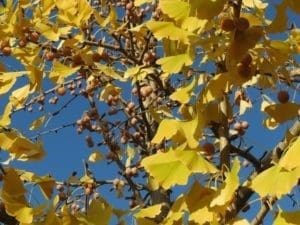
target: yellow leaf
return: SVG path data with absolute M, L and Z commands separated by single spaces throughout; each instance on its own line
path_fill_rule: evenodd
M 90 155 L 88 159 L 89 162 L 91 162 L 95 163 L 103 159 L 103 156 L 101 152 L 97 150 L 95 151 L 93 151 Z
M 24 104 L 31 91 L 30 90 L 30 85 L 26 85 L 22 87 L 13 91 L 10 97 L 10 101 L 12 105 L 15 109 L 21 108 Z
M 237 33 L 231 43 L 227 52 L 226 61 L 226 68 L 230 71 L 236 68 L 236 66 L 248 51 L 250 49 L 254 47 L 262 37 L 263 35 L 263 28 L 259 26 L 253 26 L 246 30 L 247 31 Z
M 157 205 L 153 205 L 146 208 L 144 208 L 140 210 L 136 213 L 135 212 L 134 217 L 139 218 L 155 218 L 155 216 L 159 214 L 161 211 L 162 204 L 155 204 Z
M 169 73 L 177 73 L 181 71 L 183 67 L 184 66 L 188 66 L 192 64 L 193 62 L 193 56 L 192 56 L 189 54 L 180 54 L 180 55 L 164 57 L 157 60 L 156 63 L 159 65 L 161 65 L 163 71 Z
M 116 9 L 115 7 L 111 7 L 109 15 L 107 16 L 105 20 L 101 23 L 101 21 L 98 22 L 100 22 L 99 25 L 103 26 L 101 27 L 106 27 L 108 25 L 112 26 L 114 29 L 117 25 L 117 22 L 116 24 L 117 18 L 117 14 Z
M 271 130 L 275 130 L 280 124 L 276 122 L 274 118 L 268 118 L 264 120 L 263 121 L 263 125 L 267 128 Z
M 276 123 L 283 123 L 289 120 L 291 120 L 297 117 L 298 115 L 298 110 L 300 109 L 300 105 L 299 105 L 295 103 L 287 102 L 289 103 L 279 104 L 275 104 L 265 107 L 263 111 L 268 114 L 271 118 L 273 118 Z
M 196 17 L 186 17 L 182 22 L 182 23 L 181 27 L 189 32 L 196 32 L 196 30 L 198 34 L 202 32 L 203 31 L 205 27 L 208 22 L 208 20 L 204 19 L 199 19 Z
M 79 218 L 80 220 L 79 215 L 77 218 L 74 214 L 73 216 L 69 210 L 69 208 L 66 204 L 64 205 L 63 206 L 61 210 L 62 213 L 61 220 L 62 225 L 80 225 L 83 223 L 80 223 Z M 87 224 L 88 224 L 88 222 L 84 223 Z
M 147 157 L 142 160 L 141 164 L 145 169 L 164 189 L 168 189 L 176 184 L 183 185 L 187 183 L 189 176 L 193 173 L 214 173 L 218 170 L 211 164 L 207 161 L 199 154 L 195 151 L 187 150 L 174 150 L 170 149 L 168 152 L 164 153 L 161 152 L 151 156 Z
M 2 200 L 5 205 L 6 212 L 10 215 L 15 217 L 20 223 L 25 223 L 31 224 L 33 220 L 34 216 L 40 212 L 39 208 L 35 209 L 29 207 L 24 195 L 25 195 L 26 191 L 23 184 L 16 171 L 12 168 L 7 168 L 6 171 L 3 182 L 3 187 L 1 195 Z
M 287 12 L 288 2 L 287 0 L 283 0 L 276 8 L 277 8 L 276 12 L 276 16 L 273 20 L 271 24 L 266 28 L 267 32 L 272 33 L 282 32 L 286 30 L 287 26 L 288 19 L 287 16 Z
M 185 87 L 181 87 L 179 88 L 174 92 L 170 95 L 170 99 L 174 100 L 172 101 L 177 101 L 181 103 L 181 104 L 185 104 L 189 102 L 191 95 L 191 93 L 194 88 L 196 84 L 196 79 L 193 79 L 193 80 L 190 84 Z
M 30 183 L 38 184 L 42 192 L 47 199 L 50 199 L 52 195 L 53 191 L 53 189 L 56 183 L 54 179 L 51 176 L 47 175 L 43 176 L 39 176 L 31 172 L 27 171 L 20 170 L 18 173 L 20 177 L 21 180 L 25 182 L 32 182 Z
M 158 40 L 163 40 L 161 39 L 166 38 L 172 40 L 177 40 L 185 44 L 192 44 L 198 37 L 193 34 L 194 33 L 188 32 L 174 25 L 175 24 L 171 22 L 153 21 L 148 21 L 146 24 L 147 27 L 153 34 Z
M 99 100 L 104 101 L 108 101 L 108 97 L 111 95 L 112 96 L 116 96 L 120 94 L 121 92 L 121 88 L 115 86 L 109 83 L 109 84 L 106 85 L 101 92 L 99 99 Z
M 15 78 L 17 78 L 25 74 L 26 74 L 27 71 L 21 71 L 17 72 L 0 72 L 0 95 L 5 94 L 12 88 L 15 83 L 17 79 Z
M 29 128 L 29 130 L 35 130 L 40 128 L 43 124 L 46 118 L 45 114 L 44 116 L 42 116 L 34 120 L 31 124 Z
M 247 221 L 249 220 L 244 219 L 241 219 L 237 218 L 238 219 L 233 219 L 235 220 L 231 221 L 229 225 L 249 225 L 251 224 Z
M 137 218 L 136 221 L 135 221 L 137 225 L 155 225 L 158 224 L 154 221 L 146 218 Z
M 113 69 L 113 67 L 110 67 L 106 65 L 98 63 L 96 63 L 97 69 L 98 69 L 103 73 L 106 75 L 107 75 L 119 81 L 124 82 L 128 80 L 124 78 L 120 74 Z M 98 74 L 94 74 L 95 77 Z
M 35 27 L 37 30 L 39 32 L 48 39 L 52 41 L 58 41 L 59 39 L 60 33 L 56 32 L 58 31 L 55 32 L 54 28 L 47 24 L 42 22 L 43 21 L 38 20 L 37 22 L 36 20 Z
M 0 138 L 1 148 L 8 151 L 12 158 L 22 161 L 33 160 L 38 160 L 42 158 L 45 154 L 41 143 L 34 143 L 14 131 L 7 131 L 9 132 L 4 132 L 0 133 Z
M 197 115 L 195 115 L 191 120 L 185 121 L 173 119 L 166 119 L 162 120 L 155 135 L 151 141 L 153 143 L 160 144 L 165 138 L 166 140 L 171 139 L 175 142 L 180 144 L 186 141 L 188 145 L 191 149 L 196 148 L 199 144 L 199 139 L 201 135 L 200 127 L 202 126 L 201 122 L 204 122 L 199 120 Z
M 300 211 L 285 211 L 279 210 L 279 212 L 276 217 L 274 221 L 273 225 L 298 225 L 300 220 Z
M 153 0 L 135 0 L 134 3 L 136 6 L 140 6 L 147 3 L 152 3 Z
M 43 68 L 39 67 L 31 66 L 33 65 L 28 65 L 26 68 L 28 71 L 27 75 L 30 81 L 30 87 L 31 89 L 40 91 L 41 90 L 43 75 Z
M 291 0 L 287 1 L 289 2 L 289 7 L 294 11 L 297 13 L 300 13 L 300 4 L 298 0 Z
M 174 18 L 176 20 L 181 20 L 186 18 L 187 17 L 188 17 L 190 9 L 190 4 L 187 2 L 186 2 L 179 0 L 161 0 L 163 1 L 159 1 L 159 6 L 163 13 L 168 15 L 170 18 Z
M 175 185 L 184 185 L 187 183 L 188 179 L 192 172 L 188 170 L 188 168 L 180 161 L 174 157 L 175 156 L 172 150 L 167 153 L 158 153 L 152 156 L 146 158 L 140 163 L 150 175 L 154 177 L 154 178 L 164 189 L 168 189 Z
M 209 188 L 202 187 L 198 182 L 194 182 L 193 186 L 191 188 L 185 196 L 185 200 L 189 211 L 190 212 L 189 221 L 192 221 L 198 224 L 205 224 L 205 222 L 212 222 L 214 219 L 214 213 L 213 209 L 209 206 L 209 204 L 215 195 L 215 191 Z
M 206 87 L 205 86 L 200 96 L 200 101 L 199 99 L 200 104 L 206 104 L 223 97 L 224 93 L 226 93 L 230 90 L 233 83 L 232 77 L 233 77 L 231 73 L 224 73 L 216 75 L 208 82 L 208 83 Z
M 243 115 L 246 111 L 248 109 L 252 108 L 252 103 L 250 101 L 246 101 L 242 99 L 241 98 L 240 104 L 240 108 L 239 115 Z
M 6 127 L 10 125 L 11 121 L 11 116 L 10 118 L 13 108 L 12 104 L 9 102 L 5 107 L 4 111 L 0 118 L 0 127 Z
M 233 199 L 235 192 L 239 186 L 240 185 L 239 181 L 239 177 L 238 175 L 240 168 L 240 163 L 236 157 L 235 159 L 232 168 L 230 172 L 226 172 L 225 176 L 226 178 L 220 189 L 216 192 L 216 196 L 215 197 L 210 204 L 211 207 L 217 206 L 218 207 L 222 207 L 227 206 L 228 203 Z
M 286 170 L 279 165 L 274 165 L 256 176 L 252 181 L 249 187 L 259 194 L 261 198 L 268 196 L 275 196 L 279 199 L 280 198 L 284 195 L 290 192 L 295 185 L 297 184 L 299 176 L 299 167 L 294 170 L 290 171 Z
M 207 19 L 209 20 L 218 15 L 223 9 L 227 1 L 225 0 L 190 0 L 191 8 L 191 15 L 197 16 L 200 19 Z
M 10 196 L 17 197 L 24 196 L 26 192 L 26 190 L 23 185 L 23 184 L 16 171 L 12 168 L 9 168 L 5 170 L 5 174 L 3 183 L 2 194 L 7 194 L 5 195 Z
M 87 220 L 91 223 L 95 225 L 104 225 L 109 224 L 110 219 L 112 215 L 112 209 L 110 205 L 102 198 L 98 198 L 93 200 L 88 209 L 87 216 Z
M 280 160 L 279 163 L 280 166 L 288 170 L 291 170 L 295 168 L 300 166 L 300 160 L 299 156 L 300 146 L 300 138 L 299 136 L 296 140 L 291 143 L 290 144 L 286 151 L 286 152 Z
M 264 2 L 260 0 L 243 0 L 243 4 L 247 7 L 253 8 L 264 9 L 268 6 L 268 3 L 266 2 Z
M 64 66 L 66 65 L 62 64 L 58 61 L 54 61 L 53 64 L 52 69 L 49 75 L 49 77 L 54 83 L 59 84 L 63 83 L 65 79 L 76 72 L 80 69 L 80 66 L 72 68 L 73 67 Z

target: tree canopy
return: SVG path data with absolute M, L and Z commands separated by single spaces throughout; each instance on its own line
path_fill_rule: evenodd
M 0 5 L 0 97 L 0 145 L 1 153 L 0 176 L 1 183 L 0 200 L 0 222 L 7 225 L 107 225 L 111 224 L 164 225 L 198 225 L 217 224 L 240 225 L 259 225 L 267 222 L 278 225 L 299 224 L 300 216 L 297 188 L 300 176 L 300 132 L 299 75 L 300 30 L 299 25 L 300 0 L 269 1 L 259 0 L 77 0 L 70 1 L 60 0 L 1 0 Z M 47 163 L 47 153 L 52 150 L 45 147 L 44 135 L 52 135 L 54 140 L 58 132 L 63 137 L 65 129 L 74 129 L 74 139 L 81 138 L 85 140 L 87 152 L 83 160 L 83 168 L 73 168 L 74 172 L 62 180 L 51 175 L 56 168 L 49 167 L 49 174 L 41 174 L 37 171 L 23 168 L 24 163 L 33 165 L 38 161 Z M 112 175 L 108 180 L 106 175 L 92 168 L 91 164 L 102 164 Z M 126 207 L 115 204 L 110 195 L 129 203 Z M 53 118 L 60 118 L 61 124 L 57 127 L 47 126 Z M 263 137 L 283 135 L 273 143 Z M 82 115 L 70 122 L 72 110 Z M 22 115 L 22 125 L 16 121 L 17 115 Z M 33 201 L 31 197 L 39 192 L 38 201 Z M 263 149 L 264 141 L 273 149 Z M 27 120 L 29 113 L 34 120 Z

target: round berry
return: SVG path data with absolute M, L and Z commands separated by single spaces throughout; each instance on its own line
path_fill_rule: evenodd
M 234 30 L 235 29 L 235 25 L 234 20 L 233 20 L 229 18 L 224 18 L 223 20 L 222 18 L 221 25 L 221 29 L 224 31 L 229 32 Z
M 279 91 L 277 95 L 277 98 L 280 103 L 287 103 L 289 100 L 289 93 L 287 91 L 281 90 L 283 91 Z
M 213 144 L 208 142 L 207 142 L 203 144 L 202 147 L 205 154 L 210 156 L 214 154 L 215 152 L 215 148 Z
M 248 29 L 250 25 L 250 24 L 247 18 L 242 17 L 236 20 L 236 29 L 240 31 L 244 31 Z

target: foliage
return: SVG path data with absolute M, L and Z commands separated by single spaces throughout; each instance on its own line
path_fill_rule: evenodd
M 274 224 L 297 224 L 300 211 L 285 211 L 278 200 L 290 198 L 294 202 L 294 187 L 298 186 L 300 175 L 299 151 L 300 147 L 300 106 L 297 102 L 299 75 L 300 31 L 289 17 L 300 12 L 300 0 L 284 0 L 276 5 L 271 1 L 255 0 L 128 0 L 74 1 L 56 0 L 18 1 L 8 0 L 0 3 L 0 47 L 1 51 L 0 78 L 0 89 L 1 101 L 5 104 L 0 119 L 0 148 L 8 153 L 8 157 L 1 165 L 2 188 L 1 193 L 0 222 L 6 224 L 85 225 L 127 224 L 129 215 L 140 225 L 211 224 L 260 225 L 270 211 Z M 74 174 L 62 181 L 48 175 L 42 176 L 14 165 L 15 161 L 24 161 L 30 163 L 44 159 L 49 149 L 45 149 L 41 136 L 62 131 L 67 127 L 75 127 L 78 134 L 85 133 L 86 147 L 92 149 L 84 162 L 84 176 Z M 274 143 L 274 150 L 256 152 L 252 151 L 261 140 L 252 142 L 246 138 L 252 128 L 258 137 L 258 127 L 251 127 L 261 114 L 266 116 L 261 122 L 270 133 L 288 126 L 285 136 L 278 144 Z M 65 108 L 71 108 L 80 99 L 87 102 L 88 106 L 77 120 L 49 130 L 44 128 L 53 117 L 59 117 Z M 33 111 L 38 111 L 35 121 L 29 121 L 26 129 L 37 134 L 33 139 L 23 133 L 24 127 L 19 127 L 14 122 L 15 114 L 28 114 Z M 115 176 L 108 180 L 89 168 L 91 163 L 114 164 Z M 130 203 L 128 208 L 119 208 L 99 193 L 104 189 L 109 190 Z M 42 204 L 33 204 L 28 184 L 39 187 L 43 196 Z M 272 21 L 267 17 L 271 9 L 275 15 Z M 48 105 L 53 105 L 58 110 L 51 112 Z M 260 206 L 252 207 L 259 200 Z

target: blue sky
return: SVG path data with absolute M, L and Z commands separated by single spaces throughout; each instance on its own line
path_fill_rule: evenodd
M 73 171 L 77 171 L 79 176 L 83 175 L 83 160 L 86 160 L 92 149 L 104 150 L 102 146 L 90 149 L 86 146 L 85 137 L 88 133 L 84 132 L 78 136 L 76 131 L 76 127 L 69 127 L 61 130 L 57 133 L 53 134 L 44 135 L 40 137 L 47 152 L 47 156 L 42 161 L 32 162 L 13 162 L 13 166 L 20 168 L 31 170 L 40 175 L 50 174 L 59 180 L 63 180 L 70 176 Z M 251 121 L 247 134 L 244 138 L 246 143 L 251 143 L 255 146 L 253 153 L 260 155 L 266 150 L 272 149 L 281 138 L 292 122 L 285 124 L 275 131 L 270 131 L 263 127 L 262 122 L 264 116 L 260 111 L 260 105 L 254 105 L 254 108 L 240 119 Z M 53 117 L 42 130 L 46 130 L 60 126 L 60 125 L 74 122 L 81 117 L 82 113 L 88 108 L 88 103 L 83 97 L 79 97 L 57 116 Z M 32 113 L 20 111 L 13 115 L 13 122 L 12 126 L 20 129 L 28 137 L 34 136 L 35 132 L 28 131 L 28 127 L 33 120 L 44 113 L 37 110 L 37 106 Z M 104 179 L 112 179 L 118 177 L 116 165 L 102 162 L 100 163 L 90 164 L 90 168 L 95 174 L 97 178 Z M 106 198 L 111 201 L 113 206 L 120 207 L 127 207 L 128 204 L 126 200 L 117 199 L 114 192 L 110 192 L 108 188 L 104 187 L 99 189 L 100 193 Z M 46 104 L 45 109 L 45 113 L 55 111 L 72 97 L 68 94 L 60 98 L 59 103 L 53 106 Z M 290 22 L 295 22 L 299 27 L 300 23 L 300 16 L 292 12 L 289 12 Z M 253 206 L 251 210 L 247 212 L 247 217 L 252 217 L 260 203 L 258 200 Z M 291 203 L 289 200 L 283 200 L 280 205 L 284 209 L 290 209 Z M 15 87 L 21 86 L 27 82 L 26 78 L 20 78 Z M 257 90 L 249 90 L 250 96 L 260 97 Z M 2 108 L 7 99 L 7 95 L 0 98 L 0 106 Z M 104 113 L 107 109 L 105 105 L 99 103 L 100 113 Z M 271 9 L 267 14 L 271 19 L 274 15 L 274 9 Z M 18 70 L 14 61 L 7 61 L 11 66 Z M 270 215 L 268 216 L 265 225 L 272 224 Z M 275 91 L 270 90 L 268 94 L 275 99 Z M 6 156 L 5 152 L 1 152 L 0 156 L 3 161 Z M 93 135 L 95 142 L 100 141 L 99 137 Z M 175 193 L 177 193 L 186 188 L 179 187 Z M 295 102 L 299 102 L 299 97 L 297 94 Z M 50 86 L 49 82 L 45 82 L 45 86 Z M 2 62 L 7 60 L 2 57 L 0 60 Z M 252 199 L 258 198 L 255 194 Z M 280 2 L 279 0 L 267 2 Z M 128 85 L 122 88 L 127 89 Z

